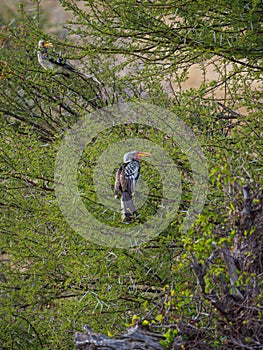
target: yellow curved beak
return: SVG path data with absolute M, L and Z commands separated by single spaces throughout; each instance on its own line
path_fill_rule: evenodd
M 52 47 L 53 48 L 54 47 L 52 43 L 48 42 L 45 42 L 43 46 L 46 47 Z
M 138 156 L 141 157 L 147 157 L 152 156 L 152 154 L 147 152 L 138 152 Z

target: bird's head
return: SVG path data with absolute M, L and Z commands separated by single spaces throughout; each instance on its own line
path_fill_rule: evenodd
M 143 157 L 147 157 L 151 156 L 151 153 L 146 152 L 132 151 L 127 153 L 126 153 L 123 158 L 124 163 L 127 163 L 134 160 L 138 160 Z
M 39 49 L 43 49 L 44 48 L 49 47 L 53 48 L 53 44 L 49 42 L 47 42 L 43 39 L 41 39 L 40 41 L 39 39 L 38 45 Z

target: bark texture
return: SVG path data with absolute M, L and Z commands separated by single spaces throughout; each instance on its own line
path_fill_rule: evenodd
M 165 338 L 160 334 L 149 331 L 146 327 L 143 327 L 138 324 L 126 330 L 126 331 L 115 338 L 109 337 L 103 334 L 95 333 L 90 327 L 86 326 L 85 333 L 76 333 L 74 341 L 76 349 L 81 350 L 151 350 L 166 350 L 159 342 Z

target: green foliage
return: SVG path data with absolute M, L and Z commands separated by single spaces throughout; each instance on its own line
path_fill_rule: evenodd
M 193 63 L 202 61 L 202 56 L 218 55 L 233 61 L 244 58 L 248 59 L 248 64 L 253 65 L 256 59 L 261 58 L 262 41 L 261 30 L 262 23 L 261 0 L 242 2 L 238 0 L 230 2 L 224 0 L 220 1 L 207 1 L 201 0 L 187 3 L 183 1 L 158 2 L 129 0 L 124 2 L 114 1 L 95 1 L 85 1 L 85 9 L 81 8 L 72 1 L 61 1 L 65 9 L 76 13 L 76 19 L 72 23 L 77 24 L 77 29 L 70 27 L 72 33 L 92 35 L 96 40 L 88 45 L 92 51 L 110 54 L 127 54 L 135 59 L 139 58 L 151 64 L 165 66 L 175 70 L 178 64 L 184 66 L 185 61 Z M 242 59 L 238 62 L 242 64 Z
M 262 187 L 262 132 L 262 21 L 261 1 L 175 1 L 84 1 L 84 7 L 80 8 L 78 2 L 62 0 L 61 5 L 73 14 L 66 41 L 43 33 L 39 2 L 33 1 L 37 11 L 27 12 L 22 5 L 14 22 L 7 21 L 0 29 L 0 52 L 1 82 L 0 97 L 1 157 L 1 268 L 1 308 L 0 347 L 4 349 L 72 349 L 73 334 L 87 324 L 101 332 L 116 333 L 134 321 L 133 314 L 148 326 L 163 330 L 166 339 L 163 344 L 169 348 L 179 333 L 179 322 L 194 322 L 194 326 L 205 331 L 203 336 L 212 347 L 227 349 L 236 326 L 221 315 L 206 295 L 224 296 L 227 289 L 251 290 L 262 283 L 262 274 L 253 264 L 253 248 L 247 251 L 244 265 L 239 266 L 235 283 L 231 285 L 231 275 L 225 261 L 220 254 L 209 260 L 215 250 L 232 249 L 244 239 L 248 244 L 258 231 L 257 227 L 243 227 L 240 218 L 244 203 L 242 188 L 248 184 L 257 195 Z M 193 178 L 188 160 L 172 139 L 156 128 L 144 128 L 137 125 L 113 127 L 102 132 L 85 149 L 79 165 L 79 185 L 85 205 L 97 218 L 113 227 L 120 224 L 120 214 L 106 210 L 99 202 L 93 186 L 94 167 L 99 156 L 110 144 L 134 137 L 145 138 L 159 145 L 174 159 L 182 175 L 183 192 L 177 217 L 160 236 L 140 247 L 124 250 L 97 246 L 72 231 L 59 209 L 55 196 L 54 169 L 57 150 L 65 132 L 89 112 L 117 101 L 138 101 L 142 100 L 164 107 L 188 123 L 202 145 L 209 166 L 209 191 L 203 213 L 188 232 L 182 232 L 181 227 L 190 203 Z M 37 42 L 42 37 L 51 40 L 71 60 L 82 65 L 84 72 L 93 72 L 103 82 L 102 86 L 81 80 L 76 75 L 69 78 L 57 73 L 44 71 L 37 61 Z M 149 164 L 143 163 L 142 174 L 151 194 L 141 209 L 141 220 L 146 221 L 156 212 L 163 191 L 159 173 Z M 254 330 L 259 323 L 262 294 L 247 295 L 250 302 L 246 312 L 240 311 L 238 321 Z M 196 258 L 204 272 L 205 287 L 202 291 L 192 268 Z M 200 84 L 190 88 L 186 86 L 192 69 L 198 69 L 201 75 Z M 240 339 L 249 344 L 255 340 L 244 332 Z M 252 201 L 255 207 L 262 202 L 258 194 Z M 73 34 L 78 34 L 78 45 L 74 40 Z M 206 76 L 212 68 L 213 78 Z M 109 186 L 113 186 L 113 175 Z
M 160 341 L 160 344 L 164 346 L 166 349 L 170 349 L 173 345 L 175 336 L 179 333 L 178 332 L 176 328 L 175 330 L 170 329 L 165 333 L 164 334 L 165 340 Z

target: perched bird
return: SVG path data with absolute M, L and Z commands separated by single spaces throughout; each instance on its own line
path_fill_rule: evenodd
M 132 151 L 125 154 L 123 158 L 123 165 L 117 170 L 114 191 L 114 195 L 116 199 L 120 191 L 121 195 L 121 206 L 122 218 L 124 222 L 130 222 L 132 218 L 136 218 L 138 215 L 133 202 L 132 198 L 135 192 L 136 184 L 140 174 L 140 166 L 139 159 L 143 157 L 147 157 L 152 155 L 147 152 Z
M 64 75 L 69 77 L 71 72 L 75 73 L 83 79 L 85 80 L 87 79 L 91 79 L 98 84 L 102 84 L 92 75 L 87 75 L 81 72 L 73 66 L 64 58 L 59 54 L 53 50 L 53 44 L 42 39 L 38 41 L 38 60 L 40 64 L 43 68 L 48 70 L 48 69 L 62 72 Z

